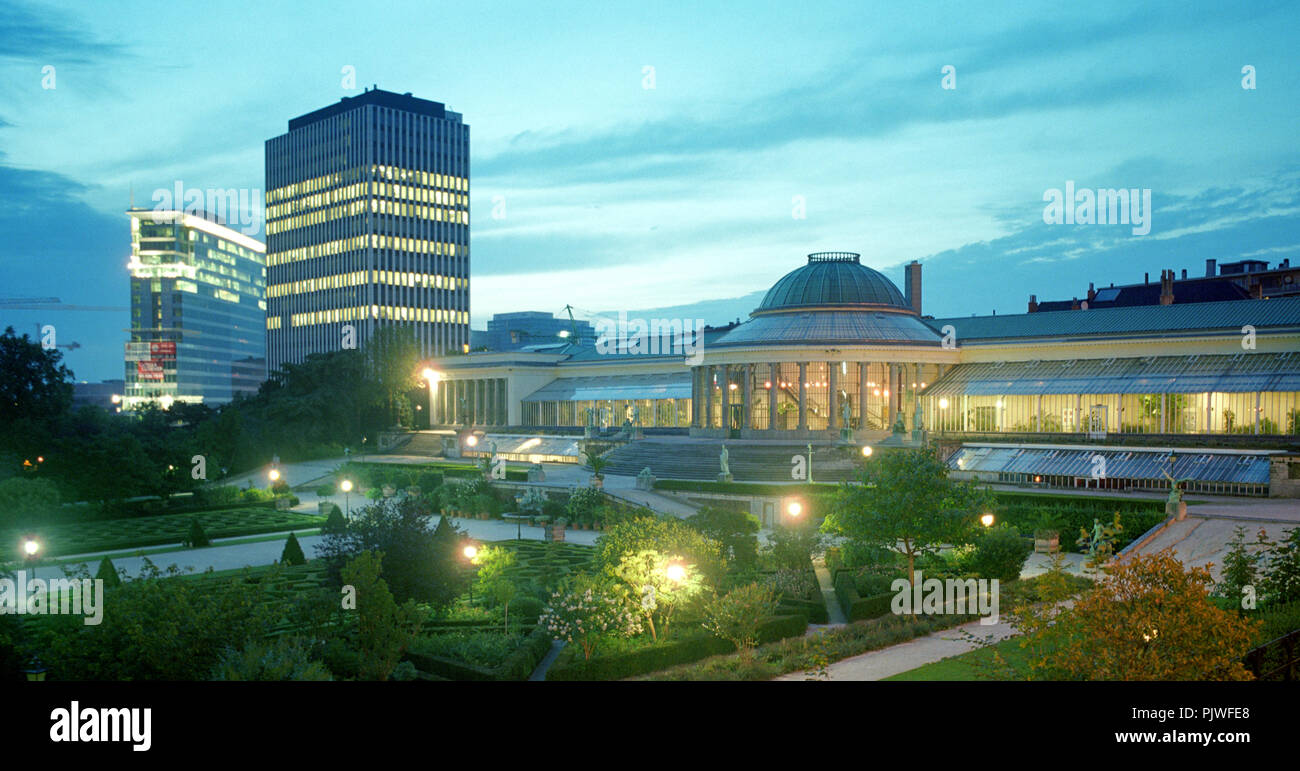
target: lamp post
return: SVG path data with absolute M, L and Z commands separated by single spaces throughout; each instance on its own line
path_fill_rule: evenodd
M 39 558 L 39 554 L 41 550 L 41 543 L 35 536 L 25 536 L 22 546 L 22 550 L 29 570 L 34 570 L 34 567 Z
M 984 527 L 989 528 L 994 524 L 995 518 L 991 512 L 985 512 L 980 518 L 980 522 Z
M 48 669 L 41 661 L 38 656 L 33 656 L 26 666 L 21 671 L 29 682 L 40 682 L 45 681 Z
M 345 479 L 340 482 L 340 488 L 345 494 L 346 518 L 350 520 L 350 493 L 353 488 L 353 484 L 351 480 Z

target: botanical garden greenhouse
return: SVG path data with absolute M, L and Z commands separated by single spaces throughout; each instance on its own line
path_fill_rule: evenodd
M 545 345 L 519 351 L 475 353 L 434 361 L 441 383 L 435 394 L 433 425 L 562 430 L 636 428 L 647 431 L 717 438 L 878 442 L 893 433 L 923 430 L 931 435 L 1054 435 L 1297 434 L 1300 417 L 1300 297 L 942 318 L 922 316 L 920 264 L 906 265 L 906 292 L 850 252 L 812 253 L 803 264 L 777 281 L 745 322 L 714 328 L 673 334 L 651 346 Z M 652 320 L 648 328 L 683 329 L 682 320 Z

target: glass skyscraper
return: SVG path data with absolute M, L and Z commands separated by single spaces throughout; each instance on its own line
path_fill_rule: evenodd
M 302 362 L 308 354 L 338 350 L 354 341 L 360 347 L 382 324 L 411 328 L 425 356 L 468 350 L 469 338 L 469 126 L 440 103 L 375 89 L 288 121 L 288 133 L 266 141 L 266 219 L 268 279 L 266 329 L 268 371 L 275 372 L 286 362 Z
M 125 352 L 125 380 L 122 404 L 126 410 L 152 400 L 166 407 L 177 401 L 224 404 L 240 393 L 255 394 L 265 375 L 265 341 L 264 334 L 266 273 L 263 243 L 196 214 L 168 210 L 132 209 L 127 212 L 130 218 L 132 250 L 128 268 L 131 278 L 131 329 Z

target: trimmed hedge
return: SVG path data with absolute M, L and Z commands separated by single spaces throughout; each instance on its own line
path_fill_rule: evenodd
M 712 656 L 735 652 L 735 645 L 701 630 L 685 638 L 646 646 L 632 651 L 604 656 L 598 654 L 589 660 L 583 659 L 580 646 L 569 645 L 546 674 L 547 681 L 589 681 L 618 680 L 645 674 L 678 665 L 690 663 Z M 803 635 L 806 631 L 808 620 L 804 615 L 776 616 L 760 626 L 758 637 L 760 644 Z
M 858 594 L 856 577 L 853 570 L 841 569 L 835 572 L 833 582 L 837 598 L 846 617 L 850 621 L 873 619 L 890 613 L 894 592 L 887 592 L 864 597 Z
M 446 658 L 421 654 L 410 651 L 405 653 L 404 660 L 409 661 L 420 671 L 455 681 L 521 681 L 527 679 L 551 647 L 551 639 L 540 629 L 534 629 L 521 646 L 507 657 L 505 661 L 495 668 L 485 668 Z

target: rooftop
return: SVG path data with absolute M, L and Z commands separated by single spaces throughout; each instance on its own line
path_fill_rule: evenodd
M 447 111 L 443 103 L 413 97 L 410 93 L 400 94 L 373 88 L 355 96 L 342 98 L 339 102 L 289 120 L 288 129 L 291 131 L 366 105 L 374 105 L 437 118 L 448 118 L 459 121 L 461 116 L 456 113 Z

